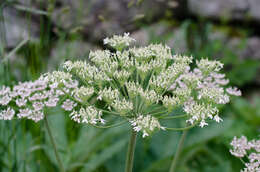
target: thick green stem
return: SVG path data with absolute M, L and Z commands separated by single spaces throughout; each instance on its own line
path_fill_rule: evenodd
M 47 117 L 46 115 L 44 119 L 48 134 L 50 138 L 50 140 L 54 150 L 55 156 L 59 166 L 59 170 L 62 172 L 65 172 L 62 162 L 59 156 L 57 148 L 55 143 L 54 138 L 52 134 L 51 130 L 49 126 Z
M 137 132 L 133 130 L 132 129 L 131 136 L 129 142 L 127 155 L 126 159 L 126 163 L 125 172 L 132 172 L 134 159 L 134 155 L 136 143 Z
M 182 134 L 181 138 L 178 145 L 176 153 L 171 164 L 171 166 L 169 172 L 175 172 L 176 167 L 177 163 L 178 160 L 183 146 L 184 142 L 185 139 L 187 134 L 187 130 L 184 130 Z

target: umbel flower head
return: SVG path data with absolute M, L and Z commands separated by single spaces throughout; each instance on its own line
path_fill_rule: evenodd
M 90 52 L 88 61 L 66 61 L 63 65 L 63 70 L 44 74 L 37 81 L 20 83 L 12 88 L 3 86 L 0 91 L 0 105 L 3 107 L 0 113 L 0 119 L 6 120 L 10 120 L 16 117 L 32 119 L 36 122 L 44 118 L 44 109 L 54 107 L 60 105 L 65 111 L 69 111 L 71 119 L 79 123 L 85 123 L 96 126 L 105 124 L 107 116 L 113 116 L 129 122 L 135 131 L 143 133 L 143 137 L 150 135 L 154 131 L 160 129 L 170 129 L 161 125 L 160 120 L 170 115 L 173 110 L 181 107 L 186 115 L 182 115 L 190 125 L 198 125 L 201 127 L 208 125 L 208 120 L 222 121 L 218 114 L 218 105 L 228 103 L 230 99 L 230 95 L 240 96 L 241 92 L 236 87 L 226 87 L 229 81 L 225 78 L 225 74 L 219 73 L 224 65 L 218 61 L 211 61 L 207 59 L 202 59 L 193 63 L 194 60 L 192 56 L 178 55 L 173 55 L 170 48 L 166 45 L 160 44 L 154 44 L 144 47 L 129 47 L 135 40 L 129 36 L 129 33 L 122 36 L 118 35 L 104 39 L 104 43 L 115 49 L 113 51 L 105 50 L 99 50 Z
M 260 170 L 260 140 L 254 140 L 248 141 L 246 137 L 245 136 L 241 136 L 241 138 L 234 137 L 231 143 L 230 144 L 232 147 L 231 151 L 230 149 L 231 154 L 239 158 L 243 158 L 247 157 L 247 158 L 249 162 L 246 162 L 244 163 L 246 167 L 240 172 L 259 172 Z

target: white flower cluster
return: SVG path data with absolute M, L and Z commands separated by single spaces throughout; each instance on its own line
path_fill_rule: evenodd
M 128 113 L 132 110 L 133 110 L 133 103 L 129 101 L 128 101 L 125 99 L 119 100 L 121 99 L 115 99 L 111 105 L 114 109 L 122 115 L 124 115 Z
M 153 90 L 144 90 L 140 85 L 136 84 L 133 82 L 129 82 L 125 84 L 128 91 L 129 97 L 133 99 L 134 98 L 137 96 L 140 96 L 142 98 L 146 105 L 150 105 L 154 103 L 158 103 L 161 99 L 161 97 Z
M 188 120 L 186 121 L 192 124 L 195 122 L 193 121 L 200 121 L 200 127 L 205 127 L 203 126 L 209 125 L 204 121 L 208 118 L 213 119 L 217 122 L 223 121 L 222 120 L 218 115 L 218 110 L 216 107 L 212 107 L 212 105 L 207 105 L 209 104 L 195 102 L 195 101 L 191 99 L 190 101 L 185 102 L 184 106 L 184 110 L 187 114 L 191 116 L 192 117 Z
M 92 87 L 88 87 L 82 86 L 79 88 L 74 88 L 76 89 L 72 92 L 76 100 L 81 102 L 82 103 L 87 102 L 87 101 L 94 93 L 94 88 Z
M 169 110 L 167 111 L 171 111 L 175 108 L 173 107 L 177 107 L 180 103 L 180 102 L 179 98 L 174 96 L 170 97 L 168 96 L 164 96 L 163 101 L 162 99 L 163 105 Z
M 142 87 L 138 84 L 137 84 L 134 82 L 127 82 L 125 85 L 127 89 L 129 97 L 132 99 L 133 99 L 137 96 L 142 92 L 143 92 L 143 91 Z
M 237 88 L 233 87 L 226 88 L 228 81 L 225 77 L 225 75 L 220 73 L 223 64 L 217 61 L 211 61 L 207 59 L 202 59 L 193 64 L 193 57 L 182 55 L 172 55 L 170 47 L 162 44 L 154 44 L 144 47 L 127 47 L 135 40 L 127 34 L 121 36 L 119 35 L 104 39 L 104 44 L 108 44 L 116 49 L 115 51 L 103 50 L 91 51 L 89 55 L 89 59 L 85 61 L 66 61 L 63 65 L 64 71 L 56 71 L 42 75 L 39 79 L 33 82 L 20 83 L 12 88 L 4 87 L 0 90 L 0 104 L 4 107 L 0 114 L 0 119 L 6 120 L 10 120 L 17 114 L 18 118 L 26 117 L 35 121 L 38 121 L 44 118 L 43 112 L 45 107 L 54 107 L 59 104 L 66 111 L 71 111 L 70 117 L 75 121 L 79 123 L 86 123 L 95 125 L 99 122 L 104 124 L 104 119 L 101 118 L 103 112 L 109 115 L 109 112 L 121 118 L 125 118 L 134 126 L 135 130 L 143 132 L 144 136 L 150 135 L 155 128 L 161 129 L 158 116 L 158 111 L 148 110 L 159 106 L 163 113 L 168 114 L 177 107 L 183 108 L 188 117 L 187 122 L 194 124 L 198 123 L 202 127 L 208 125 L 207 120 L 211 119 L 219 122 L 223 120 L 218 116 L 217 104 L 227 104 L 230 100 L 230 95 L 240 96 L 241 92 Z M 14 105 L 19 108 L 13 108 Z
M 119 71 L 115 71 L 113 75 L 114 77 L 115 78 L 119 81 L 121 85 L 122 85 L 126 82 L 129 77 L 131 73 L 125 70 L 121 70 Z
M 93 106 L 89 106 L 86 108 L 81 107 L 79 111 L 73 111 L 70 115 L 71 118 L 78 123 L 85 123 L 94 124 L 94 125 L 98 123 L 96 122 L 101 122 L 103 125 L 105 122 L 105 120 L 101 118 L 102 114 L 102 112 L 98 110 L 94 107 Z
M 2 111 L 0 114 L 0 119 L 5 120 L 12 120 L 15 114 L 15 111 L 9 107 L 7 109 Z
M 69 61 L 66 61 L 63 66 L 66 71 L 71 73 L 72 74 L 77 76 L 78 77 L 87 84 L 91 84 L 95 81 L 96 84 L 98 85 L 102 84 L 102 82 L 106 81 L 110 81 L 110 78 L 101 70 L 100 70 L 95 66 L 91 65 L 85 61 L 77 61 L 73 62 Z
M 61 103 L 60 99 L 61 95 L 62 97 L 66 94 L 71 94 L 71 90 L 78 86 L 77 81 L 72 80 L 71 75 L 63 72 L 56 71 L 51 74 L 50 73 L 43 75 L 37 80 L 33 82 L 28 82 L 20 83 L 12 88 L 7 87 L 3 87 L 0 91 L 0 104 L 5 107 L 7 106 L 6 110 L 0 111 L 0 119 L 6 120 L 10 120 L 14 118 L 16 113 L 18 118 L 25 118 L 30 119 L 36 122 L 41 121 L 44 117 L 44 108 L 52 107 L 56 107 L 59 102 Z M 77 104 L 69 99 L 65 100 L 61 107 L 67 111 L 71 111 Z M 12 109 L 11 106 L 15 103 L 17 110 Z
M 142 131 L 143 133 L 143 137 L 149 136 L 149 134 L 151 134 L 157 127 L 157 129 L 161 129 L 165 130 L 165 127 L 162 127 L 157 119 L 157 118 L 154 117 L 150 115 L 142 116 L 144 115 L 139 115 L 138 117 L 133 119 L 129 120 L 131 124 L 134 128 L 133 129 L 137 132 Z
M 108 103 L 112 103 L 113 101 L 119 97 L 119 91 L 116 89 L 113 90 L 110 86 L 109 88 L 104 88 L 104 89 L 99 91 L 99 95 L 97 99 L 102 100 L 102 99 L 108 102 Z
M 123 33 L 125 34 L 123 36 L 117 35 L 115 35 L 111 38 L 105 38 L 103 42 L 104 42 L 105 46 L 107 44 L 117 49 L 121 49 L 125 47 L 128 47 L 131 43 L 135 41 L 135 39 L 134 39 L 129 36 L 131 34 L 127 33 Z
M 46 106 L 45 103 L 48 99 L 50 99 L 51 94 L 50 91 L 46 91 L 46 82 L 43 80 L 38 79 L 34 82 L 30 82 L 20 83 L 12 88 L 3 86 L 1 90 L 0 91 L 0 105 L 4 107 L 4 108 L 5 109 L 0 112 L 0 119 L 7 120 L 11 120 L 15 117 L 16 111 L 8 105 L 14 104 L 18 107 L 17 114 L 18 118 L 21 118 L 26 117 L 26 118 L 34 120 L 36 122 L 42 119 L 43 119 L 44 116 L 42 111 L 44 106 Z
M 172 91 L 174 99 L 178 98 L 177 99 L 179 105 L 183 104 L 183 110 L 191 117 L 186 121 L 192 124 L 196 122 L 200 122 L 199 126 L 203 127 L 209 124 L 205 121 L 208 119 L 212 119 L 218 122 L 223 121 L 218 115 L 217 104 L 227 104 L 230 100 L 230 95 L 241 96 L 241 91 L 236 88 L 225 88 L 224 86 L 229 83 L 224 74 L 218 73 L 223 66 L 223 64 L 217 61 L 210 61 L 207 59 L 203 59 L 197 62 L 197 66 L 192 71 L 187 65 L 185 70 L 184 68 L 179 75 L 177 73 L 177 78 L 168 90 Z M 191 62 L 189 58 L 184 58 L 187 60 L 181 60 L 177 57 L 177 61 L 181 61 L 185 64 L 189 64 Z M 164 102 L 166 107 L 169 103 L 166 100 L 162 101 Z
M 231 143 L 230 143 L 233 148 L 233 149 L 230 150 L 231 154 L 239 158 L 248 157 L 249 162 L 244 164 L 246 167 L 242 170 L 240 171 L 245 172 L 259 172 L 260 170 L 260 140 L 256 140 L 248 141 L 246 137 L 244 136 L 243 136 L 240 138 L 234 137 Z M 248 152 L 250 152 L 249 154 L 248 156 Z

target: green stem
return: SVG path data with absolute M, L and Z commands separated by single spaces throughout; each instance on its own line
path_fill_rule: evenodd
M 132 129 L 131 136 L 129 142 L 127 155 L 126 159 L 126 163 L 125 172 L 132 172 L 134 159 L 134 154 L 136 143 L 137 132 L 133 130 Z
M 187 133 L 186 129 L 185 131 L 183 131 L 182 135 L 177 148 L 177 151 L 175 155 L 171 164 L 171 166 L 169 172 L 175 172 L 176 167 L 177 163 L 178 160 L 183 146 L 185 138 L 186 138 Z
M 161 116 L 157 118 L 166 119 L 173 119 L 180 118 L 187 117 L 186 113 L 185 115 L 181 115 L 167 116 Z
M 180 128 L 170 128 L 166 127 L 165 129 L 167 130 L 180 131 L 184 131 L 192 128 L 196 126 L 197 124 L 198 123 L 194 123 L 194 124 L 186 127 Z
M 44 121 L 48 132 L 49 138 L 50 136 L 51 143 L 54 149 L 55 156 L 59 166 L 59 170 L 62 172 L 65 172 L 62 162 L 59 156 L 57 148 L 55 143 L 54 138 L 52 134 L 51 130 L 48 123 L 47 116 L 45 116 Z
M 107 126 L 104 126 L 92 125 L 98 128 L 102 128 L 102 129 L 115 127 L 119 126 L 127 122 L 128 121 L 122 121 L 122 122 L 115 124 Z

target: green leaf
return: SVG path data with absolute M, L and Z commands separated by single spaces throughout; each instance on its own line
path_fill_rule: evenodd
M 185 147 L 192 146 L 196 144 L 202 143 L 207 141 L 220 135 L 224 133 L 229 130 L 233 122 L 230 118 L 225 118 L 224 117 L 223 122 L 218 123 L 214 122 L 210 123 L 209 126 L 207 126 L 203 128 L 196 128 L 189 130 L 187 137 L 185 141 Z
M 82 172 L 88 171 L 90 172 L 96 169 L 106 161 L 110 158 L 117 153 L 122 150 L 123 146 L 124 148 L 128 140 L 120 140 L 107 147 L 101 152 L 92 157 L 91 157 L 90 161 L 89 161 L 85 164 L 83 170 L 82 168 Z
M 86 161 L 91 160 L 93 155 L 98 151 L 100 151 L 111 145 L 111 139 L 117 137 L 118 141 L 125 140 L 127 138 L 119 136 L 127 131 L 128 127 L 123 126 L 107 129 L 100 129 L 92 127 L 88 127 L 84 126 L 81 130 L 79 136 L 79 138 L 73 147 L 72 147 L 70 169 L 74 168 L 76 162 L 77 163 L 84 164 Z
M 48 112 L 46 116 L 48 119 L 49 126 L 51 131 L 54 138 L 54 141 L 58 150 L 59 156 L 60 157 L 62 161 L 64 166 L 66 167 L 69 159 L 68 154 L 68 142 L 66 132 L 66 123 L 64 114 L 63 114 L 61 109 L 57 108 L 49 112 Z M 47 146 L 45 149 L 45 151 L 48 156 L 52 162 L 53 163 L 57 165 L 57 162 L 56 157 L 54 153 L 54 149 L 50 141 L 50 137 L 49 136 L 46 128 L 45 129 L 45 135 L 47 142 Z M 55 114 L 53 115 L 47 115 L 49 114 Z M 44 124 L 44 127 L 46 127 L 46 126 Z

